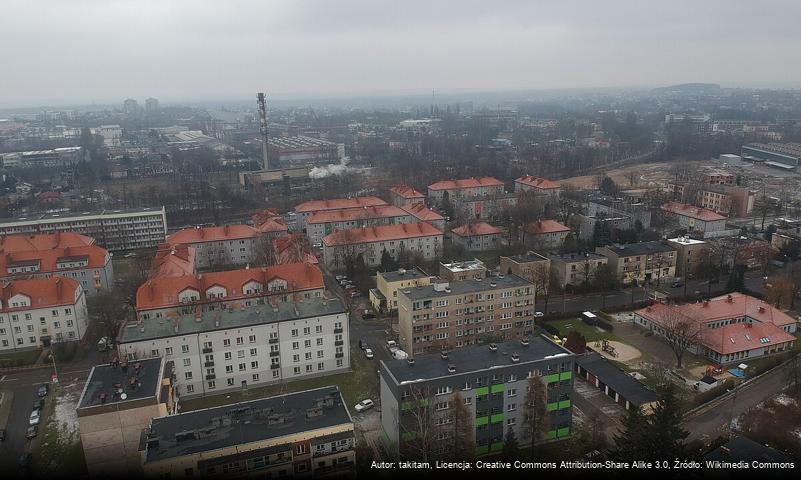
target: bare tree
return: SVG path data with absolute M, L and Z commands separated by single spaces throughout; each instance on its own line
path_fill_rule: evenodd
M 475 431 L 473 415 L 464 402 L 464 398 L 458 390 L 451 396 L 451 409 L 452 413 L 451 417 L 452 429 L 452 448 L 449 457 L 458 460 L 471 460 L 475 452 Z
M 675 305 L 658 304 L 656 307 L 656 323 L 663 331 L 663 336 L 673 352 L 676 359 L 676 367 L 681 369 L 683 356 L 686 350 L 697 344 L 700 338 L 701 332 L 700 326 L 698 321 L 682 311 Z
M 400 423 L 401 427 L 401 437 L 404 441 L 404 451 L 408 453 L 407 457 L 423 462 L 429 461 L 435 454 L 435 443 L 434 400 L 427 388 L 412 386 L 409 390 L 409 395 L 402 403 Z M 409 407 L 403 409 L 404 404 Z
M 533 456 L 536 443 L 542 439 L 545 433 L 550 428 L 550 421 L 547 409 L 547 387 L 543 377 L 539 374 L 532 374 L 528 380 L 525 408 L 524 417 L 524 433 L 523 438 L 527 441 L 531 443 L 531 451 Z

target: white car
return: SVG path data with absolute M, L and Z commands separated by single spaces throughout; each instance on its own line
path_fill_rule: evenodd
M 544 313 L 540 311 L 536 311 L 534 315 L 534 317 L 539 318 L 544 317 Z
M 371 359 L 375 357 L 374 356 L 373 352 L 370 348 L 366 348 L 364 351 L 365 356 L 367 359 Z
M 386 343 L 387 348 L 391 350 L 394 348 L 398 349 L 397 348 L 397 343 L 393 340 L 387 340 Z
M 38 425 L 40 422 L 40 411 L 38 410 L 33 410 L 31 414 L 29 420 L 29 425 L 33 426 L 34 425 Z
M 356 412 L 361 412 L 369 409 L 373 407 L 374 405 L 373 401 L 370 399 L 366 399 L 359 402 L 355 407 Z

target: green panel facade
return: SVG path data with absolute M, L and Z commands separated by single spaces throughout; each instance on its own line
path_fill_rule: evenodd
M 475 422 L 475 426 L 480 426 L 485 425 L 488 423 L 489 417 L 487 416 L 482 416 L 484 417 L 480 417 L 476 418 Z
M 491 389 L 491 393 L 495 393 L 504 392 L 505 388 L 505 385 L 503 384 L 495 384 L 497 385 L 492 385 Z
M 572 377 L 572 373 L 571 371 L 568 371 L 560 373 L 559 378 L 561 380 L 570 380 Z

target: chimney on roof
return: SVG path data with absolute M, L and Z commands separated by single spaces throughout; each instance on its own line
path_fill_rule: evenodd
M 760 305 L 758 308 L 758 310 L 760 313 L 764 313 L 766 310 L 764 306 Z
M 61 277 L 56 277 L 55 284 L 56 286 L 57 298 L 61 298 L 63 288 L 62 287 Z
M 733 298 L 731 294 L 728 294 L 727 297 L 727 302 L 729 303 L 733 303 Z

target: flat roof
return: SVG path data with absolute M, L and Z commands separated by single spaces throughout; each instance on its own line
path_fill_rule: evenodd
M 454 273 L 459 272 L 477 270 L 486 269 L 485 264 L 481 260 L 476 259 L 472 260 L 447 263 L 440 263 L 440 266 Z
M 508 288 L 514 288 L 527 286 L 532 287 L 534 286 L 531 282 L 515 275 L 504 275 L 504 277 L 491 277 L 480 279 L 473 279 L 445 282 L 449 284 L 449 292 L 443 291 L 437 291 L 434 284 L 420 287 L 409 288 L 399 291 L 412 300 L 426 299 L 444 296 L 448 296 Z
M 156 396 L 160 387 L 164 371 L 163 364 L 165 360 L 161 357 L 145 359 L 127 362 L 127 361 L 94 366 L 91 370 L 78 404 L 78 409 L 103 405 L 117 404 Z M 100 397 L 105 393 L 105 398 Z
M 693 245 L 704 244 L 708 242 L 701 240 L 694 239 L 687 237 L 679 237 L 675 238 L 669 239 L 667 241 L 685 245 Z
M 547 261 L 548 258 L 535 252 L 530 251 L 524 254 L 518 254 L 507 257 L 515 262 L 520 263 L 527 263 L 534 262 Z
M 164 212 L 164 207 L 158 208 L 148 208 L 130 209 L 106 209 L 98 211 L 71 212 L 53 213 L 39 213 L 13 218 L 0 219 L 0 224 L 43 221 L 52 220 L 78 220 L 83 217 L 111 215 L 130 214 L 160 214 Z
M 673 247 L 662 243 L 659 241 L 650 241 L 648 242 L 633 243 L 621 245 L 608 245 L 605 247 L 619 256 L 623 256 L 640 255 L 652 253 L 674 251 Z
M 270 305 L 258 305 L 244 308 L 202 312 L 199 321 L 194 313 L 179 315 L 173 318 L 143 320 L 139 322 L 130 322 L 122 328 L 119 337 L 119 343 L 126 343 L 212 331 L 240 328 L 291 320 L 343 313 L 347 311 L 339 297 L 327 299 L 324 304 L 322 296 L 296 302 L 282 302 L 277 304 L 277 311 Z
M 338 387 L 333 385 L 316 389 L 259 399 L 152 419 L 146 445 L 145 462 L 152 462 L 278 438 L 290 435 L 352 423 L 352 419 Z
M 378 274 L 382 276 L 386 281 L 391 282 L 431 277 L 427 273 L 416 267 L 408 269 L 400 269 L 395 271 L 387 272 L 379 272 Z
M 715 460 L 731 462 L 746 461 L 775 462 L 792 462 L 793 460 L 790 456 L 780 451 L 761 444 L 743 436 L 736 436 L 721 446 L 710 452 L 704 456 L 704 460 Z
M 409 364 L 407 360 L 390 360 L 381 362 L 399 384 L 430 380 L 436 378 L 502 367 L 524 364 L 528 362 L 536 362 L 556 356 L 565 357 L 574 357 L 571 352 L 552 342 L 543 336 L 534 336 L 529 339 L 529 346 L 524 346 L 518 341 L 505 342 L 496 344 L 497 350 L 492 352 L 487 344 L 469 346 L 449 351 L 447 360 L 441 358 L 439 353 L 420 355 L 414 357 L 414 364 Z M 448 364 L 456 366 L 456 373 L 448 373 Z M 519 357 L 519 362 L 512 362 L 511 353 L 517 353 Z
M 571 253 L 555 254 L 549 255 L 549 258 L 554 259 L 565 262 L 577 262 L 585 260 L 596 260 L 605 259 L 606 257 L 602 255 L 596 253 L 590 252 L 585 252 L 583 253 Z
M 638 407 L 658 400 L 658 395 L 641 383 L 614 365 L 597 353 L 592 353 L 576 357 L 576 363 L 596 377 L 602 382 L 621 395 L 632 404 Z

